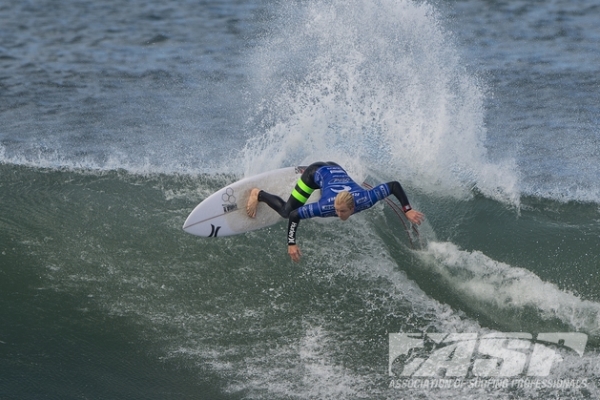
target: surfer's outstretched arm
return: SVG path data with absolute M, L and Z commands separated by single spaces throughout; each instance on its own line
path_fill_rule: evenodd
M 391 192 L 398 200 L 401 204 L 403 212 L 409 221 L 418 225 L 424 220 L 424 214 L 416 210 L 412 209 L 409 202 L 405 192 L 399 182 L 393 181 L 386 184 L 389 188 Z

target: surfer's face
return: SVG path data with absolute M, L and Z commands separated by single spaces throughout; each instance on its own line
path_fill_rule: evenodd
M 336 213 L 339 218 L 343 221 L 347 220 L 352 214 L 354 210 L 350 208 L 345 205 L 337 205 L 336 203 L 335 207 Z

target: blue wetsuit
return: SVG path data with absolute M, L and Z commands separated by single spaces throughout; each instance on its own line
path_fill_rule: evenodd
M 354 214 L 369 208 L 379 201 L 393 194 L 400 201 L 403 211 L 407 213 L 411 208 L 407 196 L 399 183 L 395 181 L 381 184 L 367 191 L 354 181 L 350 177 L 344 169 L 335 163 L 326 163 L 320 162 L 312 164 L 306 168 L 288 201 L 284 203 L 281 198 L 262 191 L 259 194 L 259 201 L 263 201 L 285 218 L 289 218 L 288 225 L 288 245 L 295 245 L 298 225 L 300 220 L 316 217 L 332 217 L 337 216 L 334 205 L 335 198 L 339 192 L 346 191 L 350 192 L 354 199 Z M 321 188 L 321 199 L 317 202 L 305 204 L 312 191 Z

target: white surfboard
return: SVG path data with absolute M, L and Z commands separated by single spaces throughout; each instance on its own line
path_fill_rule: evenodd
M 255 219 L 248 217 L 246 213 L 246 206 L 251 189 L 256 187 L 279 196 L 286 202 L 297 181 L 306 167 L 288 167 L 267 172 L 237 181 L 221 189 L 207 198 L 195 207 L 184 223 L 183 230 L 191 234 L 204 237 L 219 237 L 235 235 L 270 226 L 282 220 L 279 214 L 263 203 L 259 203 Z M 316 201 L 320 198 L 320 190 L 316 190 L 309 199 L 308 203 Z

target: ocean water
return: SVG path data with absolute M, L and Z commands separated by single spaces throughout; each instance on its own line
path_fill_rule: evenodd
M 308 0 L 304 1 L 23 1 L 1 0 L 0 13 L 0 399 L 592 399 L 600 396 L 600 77 L 600 6 L 589 0 L 511 1 Z M 304 259 L 294 265 L 285 249 L 285 223 L 231 238 L 206 239 L 186 234 L 180 227 L 197 203 L 230 182 L 262 171 L 319 160 L 337 160 L 358 180 L 376 182 L 394 179 L 402 183 L 413 206 L 427 215 L 411 242 L 393 209 L 383 203 L 346 221 L 304 221 L 298 236 Z M 525 385 L 525 370 L 511 375 L 504 386 L 489 378 L 475 385 L 477 362 L 487 361 L 481 339 L 464 376 L 452 375 L 443 367 L 428 379 L 402 378 L 402 360 L 390 359 L 393 334 L 470 334 L 477 335 L 579 333 L 587 338 L 583 352 L 562 344 L 547 347 L 555 356 L 548 374 Z M 498 368 L 534 355 L 530 347 L 496 360 Z M 503 342 L 503 351 L 519 349 L 522 342 Z

